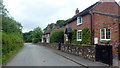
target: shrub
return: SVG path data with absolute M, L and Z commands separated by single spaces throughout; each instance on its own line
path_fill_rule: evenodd
M 39 39 L 37 38 L 33 38 L 32 41 L 34 43 L 38 43 L 39 41 Z
M 72 44 L 87 44 L 87 45 L 91 44 L 91 38 L 94 34 L 94 32 L 91 33 L 88 28 L 83 28 L 82 31 L 82 41 L 77 41 L 77 37 L 76 39 L 77 35 L 77 30 L 75 28 L 72 32 Z M 66 43 L 70 43 L 70 39 L 68 42 L 64 42 Z
M 120 53 L 120 43 L 118 46 L 118 53 Z
M 91 34 L 88 28 L 83 28 L 82 31 L 82 43 L 85 44 L 90 44 L 91 43 L 90 38 L 91 38 Z
M 22 38 L 17 35 L 16 33 L 12 33 L 8 34 L 4 32 L 2 34 L 2 54 L 4 55 L 10 52 L 11 51 L 15 50 L 17 48 L 22 47 L 23 43 L 23 42 Z
M 53 43 L 60 43 L 58 42 L 64 43 L 64 32 L 65 31 L 61 30 L 56 31 L 58 30 L 54 31 L 52 35 L 50 37 L 50 42 Z

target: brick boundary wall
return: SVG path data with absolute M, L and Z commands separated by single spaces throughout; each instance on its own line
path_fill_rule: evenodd
M 90 60 L 95 61 L 95 45 L 84 45 L 70 44 L 61 44 L 61 50 L 60 51 L 74 55 L 76 55 Z M 58 49 L 58 45 L 60 44 L 56 43 L 38 43 L 44 46 L 50 47 L 51 48 L 59 50 Z

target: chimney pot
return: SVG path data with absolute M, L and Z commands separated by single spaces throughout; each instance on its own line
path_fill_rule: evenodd
M 77 8 L 75 12 L 75 14 L 78 14 L 79 13 L 79 9 Z

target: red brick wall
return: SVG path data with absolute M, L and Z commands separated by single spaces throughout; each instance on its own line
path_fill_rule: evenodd
M 90 15 L 88 14 L 82 17 L 82 24 L 81 25 L 77 25 L 77 20 L 73 21 L 72 23 L 68 24 L 68 26 L 78 30 L 82 30 L 82 28 L 87 27 L 90 29 Z
M 94 14 L 93 17 L 93 28 L 95 31 L 95 37 L 101 38 L 100 37 L 100 28 L 109 27 L 111 26 L 111 42 L 109 43 L 113 43 L 112 44 L 116 42 L 114 41 L 119 41 L 119 35 L 118 31 L 119 33 L 118 28 L 118 24 L 113 24 L 114 22 L 114 18 L 109 16 L 104 15 Z M 102 12 L 112 14 L 118 15 L 118 5 L 114 2 L 105 2 L 101 3 L 94 8 L 93 9 L 92 11 Z M 100 41 L 99 42 L 100 44 Z
M 93 7 L 93 11 L 104 12 L 105 13 L 114 14 L 118 15 L 118 7 L 117 3 L 113 2 L 105 2 L 98 4 L 94 9 Z M 119 7 L 119 9 L 120 9 L 120 8 Z
M 101 43 L 100 40 L 100 28 L 106 28 L 110 27 L 111 33 L 111 37 L 110 44 L 114 45 L 113 46 L 113 53 L 115 57 L 117 55 L 116 51 L 117 53 L 117 51 L 115 47 L 117 41 L 118 43 L 120 41 L 119 38 L 119 31 L 118 22 L 114 21 L 116 20 L 116 18 L 104 15 L 96 14 L 94 14 L 93 17 L 93 29 L 95 33 L 94 32 L 94 37 L 97 37 L 99 41 L 99 43 Z M 94 11 L 106 13 L 118 15 L 120 7 L 119 9 L 118 5 L 114 2 L 105 2 L 103 3 L 102 3 L 96 6 L 92 11 Z
M 72 29 L 82 30 L 82 28 L 86 27 L 90 29 L 90 25 L 91 21 L 90 18 L 91 20 L 90 15 L 91 14 L 88 14 L 82 17 L 82 24 L 81 25 L 77 25 L 77 19 L 74 21 L 68 24 L 68 26 L 74 28 Z M 64 34 L 64 39 L 66 42 L 66 38 Z M 66 26 L 64 29 L 64 33 L 66 28 Z
M 118 31 L 119 27 L 118 29 L 118 23 L 113 21 L 115 20 L 115 18 L 103 15 L 95 14 L 94 15 L 94 20 L 93 27 L 94 33 L 94 37 L 98 37 L 99 39 L 99 44 L 100 42 L 100 29 L 103 28 L 108 28 L 109 27 L 111 31 L 111 39 L 110 43 L 113 44 L 116 42 L 114 41 L 119 41 L 119 29 Z

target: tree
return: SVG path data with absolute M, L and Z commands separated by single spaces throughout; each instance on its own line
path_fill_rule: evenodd
M 54 24 L 56 27 L 60 27 L 61 28 L 66 22 L 66 20 L 59 20 L 55 23 L 52 23 L 47 25 L 47 27 L 42 31 L 46 32 L 49 27 L 51 30 Z
M 23 33 L 23 37 L 25 42 L 32 42 L 32 35 L 33 31 L 28 31 L 30 32 Z
M 0 33 L 2 33 L 2 50 L 1 48 L 2 52 L 2 56 L 3 54 L 2 61 L 3 62 L 7 61 L 10 57 L 11 55 L 12 57 L 13 52 L 15 52 L 20 49 L 23 45 L 23 41 L 22 30 L 21 32 L 22 28 L 22 25 L 18 22 L 9 16 L 8 17 L 8 13 L 7 8 L 6 10 L 2 4 L 2 7 L 0 3 L 0 12 L 1 12 L 2 9 L 2 13 L 0 13 L 0 14 L 0 18 L 2 18 L 2 22 L 0 19 L 0 26 L 2 25 L 2 28 L 0 28 L 1 29 Z
M 56 23 L 56 27 L 61 27 L 65 24 L 66 20 L 58 20 Z
M 33 31 L 32 37 L 33 35 L 33 40 L 36 40 L 37 38 L 37 41 L 41 41 L 42 35 L 43 33 L 40 27 L 36 27 Z
M 41 42 L 41 40 L 43 33 L 40 27 L 37 27 L 35 28 L 31 31 L 24 33 L 23 32 L 24 41 L 27 42 L 33 42 L 34 43 Z
M 22 33 L 21 29 L 22 27 L 20 23 L 15 21 L 15 20 L 12 19 L 8 17 L 4 17 L 3 15 L 2 26 L 2 30 L 5 32 L 10 33 L 17 32 Z

